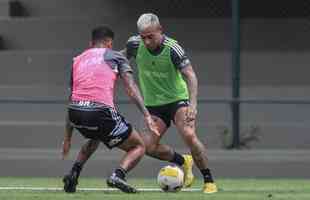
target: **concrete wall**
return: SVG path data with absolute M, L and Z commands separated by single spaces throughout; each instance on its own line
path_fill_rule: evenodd
M 68 73 L 72 58 L 87 46 L 89 31 L 94 25 L 104 22 L 116 27 L 117 38 L 115 45 L 117 49 L 122 48 L 129 35 L 135 33 L 135 19 L 131 18 L 121 21 L 111 18 L 89 20 L 85 18 L 14 18 L 0 21 L 2 35 L 7 39 L 6 44 L 12 50 L 0 52 L 0 58 L 2 62 L 0 77 L 0 97 L 4 99 L 55 99 L 62 100 L 66 99 L 67 91 Z M 308 41 L 309 25 L 305 19 L 248 19 L 242 21 L 241 94 L 243 98 L 280 98 L 284 99 L 309 98 L 310 94 L 308 77 L 309 49 Z M 199 99 L 214 98 L 230 98 L 231 68 L 230 46 L 231 38 L 230 19 L 219 19 L 163 18 L 162 22 L 167 31 L 168 35 L 175 36 L 185 48 L 190 56 L 200 82 L 199 93 Z M 252 125 L 258 125 L 261 129 L 263 137 L 257 148 L 308 148 L 309 143 L 305 142 L 309 140 L 308 130 L 309 106 L 305 105 L 298 106 L 256 105 L 242 105 L 242 124 L 243 130 Z M 57 109 L 52 105 L 34 105 L 30 107 L 47 108 L 46 112 L 34 112 L 31 118 L 27 115 L 16 123 L 12 123 L 13 118 L 7 119 L 8 114 L 4 115 L 1 131 L 5 132 L 12 131 L 8 139 L 13 141 L 21 130 L 32 133 L 25 138 L 21 146 L 55 147 L 56 142 L 51 142 L 55 132 L 62 133 L 63 106 L 55 105 Z M 199 130 L 206 130 L 210 148 L 220 148 L 221 144 L 218 133 L 221 126 L 228 126 L 230 119 L 230 109 L 228 105 L 201 104 Z M 139 116 L 131 105 L 122 105 L 125 114 L 135 121 L 139 121 Z M 19 117 L 31 111 L 22 110 L 13 112 Z M 41 138 L 51 138 L 39 143 L 32 143 L 31 141 Z M 9 105 L 8 113 L 16 109 L 16 105 Z M 119 99 L 123 100 L 128 98 L 121 91 Z M 183 145 L 180 140 L 175 140 L 178 147 Z M 202 138 L 206 139 L 205 133 L 199 133 Z M 46 127 L 44 135 L 42 126 Z M 17 126 L 18 122 L 24 125 Z M 8 104 L 3 104 L 6 109 Z M 284 139 L 279 143 L 279 138 Z M 4 145 L 10 145 L 4 141 Z M 51 119 L 52 125 L 48 123 Z M 299 134 L 297 138 L 295 131 Z
M 1 0 L 0 3 L 0 17 L 9 17 L 10 13 L 10 11 L 9 0 Z
M 194 3 L 184 0 L 176 0 L 178 1 L 170 0 L 169 1 L 163 0 L 137 0 L 133 1 L 115 0 L 94 0 L 90 1 L 78 0 L 56 0 L 52 1 L 46 0 L 19 0 L 21 3 L 28 16 L 36 16 L 42 17 L 59 16 L 66 17 L 70 16 L 79 17 L 100 17 L 115 16 L 127 18 L 129 16 L 137 18 L 141 13 L 148 12 L 153 12 L 163 17 L 188 17 L 192 18 L 207 17 L 224 17 L 230 14 L 230 4 L 227 0 L 207 1 L 196 1 Z
M 110 17 L 89 19 L 85 18 L 57 18 L 22 18 L 4 19 L 0 20 L 1 30 L 0 34 L 7 40 L 7 48 L 12 49 L 34 50 L 67 49 L 85 48 L 88 43 L 91 28 L 100 24 L 107 24 L 111 26 L 116 33 L 115 46 L 116 49 L 123 48 L 125 43 L 130 35 L 136 34 L 136 18 L 128 18 L 124 19 Z M 304 52 L 309 50 L 309 46 L 306 42 L 310 29 L 308 21 L 305 19 L 248 19 L 242 21 L 241 31 L 242 35 L 242 51 L 255 51 L 280 52 L 284 51 L 297 52 Z M 188 50 L 211 51 L 226 51 L 230 50 L 231 42 L 231 21 L 228 19 L 210 19 L 202 18 L 196 19 L 186 18 L 182 19 L 174 18 L 162 18 L 161 22 L 167 34 L 175 38 Z

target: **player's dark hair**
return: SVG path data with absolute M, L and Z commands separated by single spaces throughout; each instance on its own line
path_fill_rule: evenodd
M 95 28 L 92 31 L 92 41 L 95 42 L 101 41 L 111 38 L 109 39 L 114 39 L 114 33 L 109 27 L 105 26 L 99 26 Z

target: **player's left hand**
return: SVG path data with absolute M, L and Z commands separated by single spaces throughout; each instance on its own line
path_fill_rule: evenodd
M 63 161 L 68 155 L 71 147 L 71 140 L 67 139 L 64 139 L 62 145 L 62 157 Z
M 197 109 L 195 105 L 190 104 L 187 108 L 186 114 L 185 117 L 186 115 L 185 119 L 185 123 L 188 124 L 196 119 L 197 111 Z

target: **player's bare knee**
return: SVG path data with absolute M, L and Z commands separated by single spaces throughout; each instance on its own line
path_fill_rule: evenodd
M 138 146 L 138 147 L 140 154 L 144 155 L 146 151 L 146 149 L 144 145 L 145 144 L 141 144 L 139 145 Z
M 149 144 L 151 145 L 147 145 L 146 148 L 146 153 L 147 155 L 151 155 L 151 156 L 155 154 L 156 153 L 157 145 L 158 144 Z
M 146 148 L 144 142 L 141 140 L 143 139 L 139 140 L 139 142 L 136 147 L 139 151 L 141 154 L 145 154 L 146 150 Z
M 198 139 L 196 135 L 197 134 L 191 133 L 186 133 L 185 135 L 184 133 L 184 138 L 186 143 L 189 145 L 195 145 L 195 142 L 196 144 Z
M 143 143 L 144 143 L 146 147 L 147 145 L 147 147 L 151 145 L 159 143 L 157 142 L 160 140 L 155 137 L 149 134 L 142 134 L 141 136 L 142 136 Z

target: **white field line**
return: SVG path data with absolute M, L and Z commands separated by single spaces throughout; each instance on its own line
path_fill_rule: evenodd
M 7 186 L 9 187 L 0 187 L 0 190 L 12 190 L 31 191 L 63 191 L 63 188 L 57 187 L 26 187 L 22 186 L 14 187 Z M 101 191 L 105 192 L 114 191 L 119 191 L 118 189 L 114 188 L 77 188 L 77 191 Z M 162 190 L 159 188 L 137 188 L 138 191 L 145 192 L 158 192 Z M 183 192 L 192 192 L 201 191 L 201 188 L 193 188 L 189 189 L 182 189 Z
M 304 190 L 302 189 L 290 189 L 260 188 L 252 188 L 236 189 L 228 188 L 226 189 L 219 189 L 220 192 L 290 192 L 288 193 L 295 192 L 304 192 Z M 41 187 L 21 186 L 9 186 L 5 187 L 0 187 L 0 191 L 51 191 L 63 191 L 63 187 Z M 86 192 L 90 191 L 109 192 L 119 191 L 118 189 L 114 188 L 90 188 L 84 187 L 86 188 L 77 188 L 77 191 L 82 191 Z M 161 192 L 163 191 L 159 188 L 154 188 L 149 187 L 145 188 L 138 188 L 136 189 L 140 192 Z M 186 188 L 181 190 L 181 192 L 202 192 L 202 188 Z
M 301 189 L 285 189 L 265 188 L 252 188 L 236 189 L 228 188 L 226 189 L 219 189 L 219 191 L 226 192 L 302 192 L 305 190 Z M 41 187 L 21 186 L 8 186 L 6 187 L 0 187 L 0 191 L 20 190 L 21 191 L 63 191 L 63 187 Z M 118 189 L 114 188 L 90 188 L 86 187 L 84 188 L 77 188 L 77 191 L 95 191 L 108 192 L 119 191 Z M 159 188 L 155 188 L 148 187 L 144 188 L 137 188 L 138 191 L 143 192 L 159 192 L 163 191 Z M 203 190 L 200 188 L 185 188 L 180 191 L 184 192 L 200 192 Z

